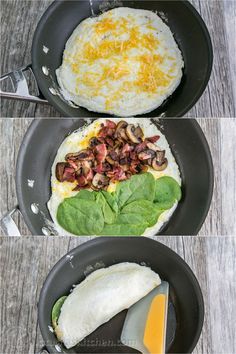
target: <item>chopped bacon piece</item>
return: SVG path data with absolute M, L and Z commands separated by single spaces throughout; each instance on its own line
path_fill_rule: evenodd
M 133 150 L 134 149 L 133 146 L 132 146 L 127 143 L 122 147 L 121 152 L 123 154 L 124 154 Z
M 142 152 L 146 147 L 147 145 L 147 141 L 144 141 L 144 142 L 137 144 L 135 148 L 135 152 L 138 153 Z
M 105 139 L 107 136 L 107 129 L 108 128 L 104 127 L 98 132 L 98 140 L 100 138 L 104 138 L 104 142 L 105 140 Z
M 102 173 L 103 171 L 103 167 L 102 163 L 100 163 L 95 167 L 92 169 L 97 173 Z
M 130 159 L 132 160 L 136 160 L 137 158 L 137 153 L 135 151 L 131 151 L 129 157 L 130 155 Z
M 110 157 L 115 161 L 118 161 L 119 157 L 118 159 L 118 155 L 116 151 L 111 150 L 109 153 Z
M 101 143 L 105 143 L 105 138 L 103 137 L 97 137 L 98 143 L 95 145 L 99 145 Z
M 112 147 L 114 146 L 114 140 L 112 140 L 112 139 L 108 137 L 108 138 L 105 139 L 105 141 L 107 144 L 108 145 Z
M 146 138 L 146 140 L 151 141 L 149 142 L 154 143 L 158 141 L 160 137 L 161 136 L 158 135 L 154 136 Z
M 145 150 L 139 153 L 138 156 L 139 160 L 144 161 L 142 160 L 147 160 L 151 158 L 154 158 L 156 154 L 154 153 L 156 152 L 150 149 L 146 149 L 148 150 Z
M 77 180 L 79 187 L 83 187 L 88 184 L 88 182 L 85 176 L 81 175 L 77 177 Z
M 105 160 L 107 153 L 107 149 L 105 144 L 100 144 L 96 146 L 94 150 L 95 150 L 96 158 L 97 162 L 101 163 L 101 162 L 105 161 Z
M 75 180 L 75 170 L 71 167 L 65 167 L 63 174 L 63 181 L 72 182 L 76 181 Z
M 67 181 L 72 182 L 77 181 L 77 185 L 73 190 L 79 190 L 85 188 L 91 188 L 95 190 L 106 189 L 109 183 L 115 181 L 121 181 L 129 178 L 134 174 L 147 171 L 150 166 L 156 170 L 160 171 L 166 168 L 168 162 L 165 156 L 165 151 L 160 151 L 160 148 L 155 144 L 161 136 L 157 135 L 145 138 L 142 130 L 139 125 L 129 124 L 122 120 L 118 124 L 108 119 L 101 125 L 97 136 L 92 136 L 90 140 L 87 148 L 77 152 L 69 153 L 65 156 L 65 162 L 59 162 L 56 167 L 56 177 L 60 182 Z
M 82 171 L 83 171 L 83 175 L 86 177 L 87 181 L 91 181 L 93 178 L 94 174 L 92 168 L 90 166 L 89 162 L 85 161 L 83 164 Z
M 68 160 L 69 165 L 76 170 L 80 168 L 80 163 L 75 163 L 74 161 L 70 160 Z
M 113 129 L 116 129 L 116 123 L 112 121 L 107 119 L 106 122 L 106 127 Z
M 108 127 L 104 127 L 99 131 L 98 135 L 99 139 L 100 137 L 103 138 L 107 138 L 107 136 L 112 137 L 114 136 L 115 131 L 116 130 Z
M 109 163 L 103 162 L 104 163 L 99 163 L 93 170 L 98 173 L 103 173 L 111 170 L 111 168 Z
M 126 175 L 122 168 L 120 167 L 122 166 L 118 166 L 114 167 L 112 171 L 107 172 L 107 176 L 111 178 L 111 181 L 119 181 L 124 180 L 126 179 Z

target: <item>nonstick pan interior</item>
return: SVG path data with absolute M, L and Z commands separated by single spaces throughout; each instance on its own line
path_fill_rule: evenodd
M 211 202 L 213 187 L 213 167 L 209 148 L 203 133 L 198 124 L 195 120 L 181 119 L 167 119 L 157 120 L 154 121 L 158 126 L 166 137 L 178 164 L 179 165 L 183 183 L 183 197 L 170 220 L 161 232 L 163 235 L 193 235 L 197 233 L 205 219 Z M 50 185 L 51 167 L 58 149 L 60 145 L 68 134 L 87 123 L 84 119 L 66 118 L 64 119 L 54 119 L 36 120 L 32 123 L 25 136 L 20 149 L 17 162 L 16 173 L 16 183 L 17 195 L 20 209 L 31 232 L 35 235 L 42 235 L 42 229 L 45 225 L 45 218 L 51 220 L 46 204 L 50 197 Z M 40 210 L 40 214 L 34 214 L 31 209 L 31 204 L 37 204 Z M 27 180 L 35 180 L 33 188 L 28 185 Z
M 144 237 L 136 238 L 129 237 L 127 238 L 118 237 L 112 238 L 103 238 L 103 237 L 85 243 L 71 251 L 58 262 L 51 271 L 48 276 L 41 292 L 38 308 L 40 328 L 46 345 L 50 352 L 57 352 L 55 346 L 58 342 L 54 334 L 47 327 L 52 323 L 50 318 L 52 306 L 59 297 L 69 294 L 73 284 L 77 284 L 84 279 L 88 269 L 92 266 L 95 270 L 98 264 L 104 267 L 121 262 L 135 262 L 139 264 L 143 263 L 159 274 L 162 280 L 168 281 L 170 285 L 170 299 L 173 304 L 176 316 L 176 328 L 174 336 L 171 341 L 168 350 L 171 353 L 190 353 L 196 345 L 202 328 L 204 313 L 204 309 L 203 300 L 200 288 L 196 279 L 192 272 L 185 262 L 175 253 L 165 246 L 158 242 Z M 73 353 L 139 353 L 121 345 L 119 340 L 126 312 L 124 311 L 100 327 L 79 346 L 67 351 L 61 343 L 60 347 L 64 352 Z M 96 304 L 94 310 L 95 312 L 98 305 L 100 304 Z
M 211 41 L 206 27 L 200 16 L 191 4 L 186 1 L 158 1 L 139 0 L 139 1 L 120 1 L 121 6 L 150 10 L 159 13 L 170 28 L 182 52 L 185 64 L 183 79 L 180 85 L 173 95 L 159 108 L 145 115 L 151 117 L 156 117 L 162 115 L 169 117 L 181 116 L 189 110 L 197 101 L 206 87 L 211 72 L 213 55 Z M 66 42 L 77 25 L 84 19 L 91 15 L 90 1 L 77 0 L 79 1 L 62 0 L 54 2 L 43 15 L 39 23 L 34 36 L 32 48 L 32 63 L 34 72 L 40 89 L 49 102 L 65 116 L 78 117 L 92 117 L 105 116 L 97 113 L 88 111 L 82 107 L 78 109 L 71 107 L 58 96 L 53 95 L 48 89 L 52 87 L 57 87 L 57 82 L 55 74 L 55 70 L 61 65 L 62 60 L 62 56 Z M 97 0 L 93 2 L 93 10 L 96 15 L 101 14 L 101 8 L 105 2 L 104 0 Z M 48 68 L 50 75 L 46 76 L 41 69 L 45 66 Z M 43 50 L 45 46 L 49 49 L 47 53 Z

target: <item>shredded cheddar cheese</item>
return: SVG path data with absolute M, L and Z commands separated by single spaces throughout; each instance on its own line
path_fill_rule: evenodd
M 92 24 L 91 18 L 89 23 L 83 25 L 84 35 L 80 34 L 75 35 L 73 51 L 66 47 L 64 54 L 64 61 L 70 69 L 75 77 L 69 85 L 73 88 L 68 91 L 91 101 L 98 101 L 107 110 L 115 109 L 117 105 L 122 106 L 128 93 L 133 100 L 136 95 L 142 94 L 149 100 L 153 99 L 154 95 L 165 95 L 171 85 L 171 80 L 177 76 L 178 72 L 173 52 L 169 51 L 165 44 L 164 37 L 158 29 L 158 23 L 151 17 L 145 16 L 142 18 L 137 18 L 128 14 L 125 16 L 113 16 L 111 10 L 101 15 L 101 19 L 96 18 Z

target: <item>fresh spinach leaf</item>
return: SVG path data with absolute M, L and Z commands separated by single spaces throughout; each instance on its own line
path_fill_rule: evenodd
M 93 191 L 91 192 L 85 189 L 81 190 L 80 189 L 79 193 L 77 193 L 75 197 L 81 199 L 87 200 L 91 200 L 95 201 L 96 200 L 96 196 L 97 192 L 95 191 Z
M 119 207 L 118 207 L 116 195 L 103 190 L 101 192 L 105 198 L 107 202 L 113 211 L 117 214 L 119 210 Z
M 67 297 L 68 296 L 63 296 L 59 298 L 54 305 L 52 310 L 51 317 L 53 328 L 55 329 L 58 323 L 58 319 L 60 315 L 61 309 L 62 306 L 64 302 Z
M 105 224 L 104 228 L 103 229 L 100 233 L 99 235 L 104 236 L 138 236 L 142 235 L 148 226 L 148 224 L 147 223 L 139 224 L 120 224 L 116 221 L 117 222 L 111 225 Z
M 110 224 L 114 223 L 116 218 L 116 214 L 113 210 L 102 192 L 98 192 L 98 193 L 96 197 L 96 202 L 101 208 L 103 213 L 104 221 L 105 223 Z
M 94 201 L 90 200 L 81 199 L 77 197 L 73 197 L 69 198 L 66 198 L 59 206 L 57 210 L 57 219 L 59 224 L 66 230 L 76 235 L 91 235 L 100 233 L 104 226 L 104 219 L 102 210 L 99 204 Z
M 115 192 L 111 193 L 105 191 L 91 192 L 87 190 L 82 190 L 74 197 L 65 199 L 58 207 L 57 215 L 57 219 L 60 225 L 66 230 L 76 235 L 111 235 L 118 236 L 133 235 L 137 236 L 143 234 L 146 228 L 155 225 L 161 213 L 171 208 L 175 202 L 181 200 L 181 189 L 177 182 L 171 177 L 165 176 L 155 180 L 151 172 L 132 176 L 129 180 L 119 183 Z
M 153 201 L 155 193 L 155 180 L 152 174 L 150 173 L 142 173 L 144 174 L 136 175 L 132 176 L 130 179 L 120 183 L 117 187 L 116 194 L 119 207 L 120 208 L 121 208 L 126 204 L 130 203 L 134 201 L 142 199 L 146 200 Z
M 160 215 L 163 211 L 163 210 L 157 207 L 153 202 L 146 200 L 139 200 L 130 203 L 124 206 L 121 211 L 121 216 L 126 214 L 127 219 L 130 218 L 138 217 L 141 219 L 140 215 L 141 217 L 142 215 L 143 221 L 148 223 L 149 227 L 155 225 Z
M 181 198 L 181 188 L 175 179 L 171 177 L 167 176 L 164 176 L 157 179 L 155 185 L 155 192 L 154 203 L 158 203 L 159 207 L 163 207 L 166 209 L 168 209 L 173 206 L 173 205 L 176 200 L 179 201 Z

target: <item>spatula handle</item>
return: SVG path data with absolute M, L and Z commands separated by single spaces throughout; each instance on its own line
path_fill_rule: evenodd
M 31 64 L 26 66 L 8 73 L 0 77 L 0 97 L 19 100 L 35 102 L 36 103 L 49 103 L 42 95 L 38 87 L 32 68 Z M 36 94 L 31 94 L 27 80 L 25 74 L 28 70 L 32 76 L 34 81 L 34 85 L 36 88 Z M 3 90 L 2 85 L 8 81 L 11 85 L 13 90 Z
M 15 212 L 20 210 L 18 206 L 15 206 L 15 207 L 3 216 L 0 220 L 0 226 L 2 229 L 4 237 L 5 236 L 21 236 L 20 232 L 15 222 L 12 217 Z

